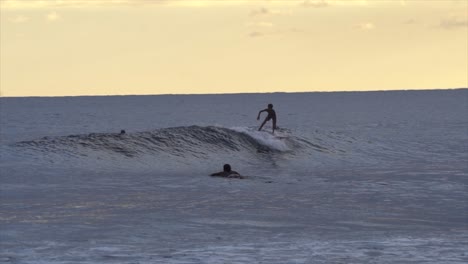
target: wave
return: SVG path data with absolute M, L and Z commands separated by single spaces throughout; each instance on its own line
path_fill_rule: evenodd
M 250 128 L 237 127 L 232 129 L 228 128 L 211 126 L 204 127 L 198 126 L 190 126 L 186 127 L 176 127 L 159 129 L 152 131 L 119 134 L 113 133 L 94 133 L 83 135 L 73 135 L 58 137 L 46 137 L 36 140 L 18 142 L 14 146 L 44 152 L 65 153 L 71 155 L 84 155 L 88 152 L 93 152 L 97 151 L 122 155 L 129 157 L 135 157 L 139 155 L 161 153 L 174 156 L 204 156 L 222 152 L 239 152 L 243 151 L 257 153 L 293 153 L 314 145 L 305 139 L 284 132 L 276 135 L 261 131 L 255 131 Z M 315 145 L 317 149 L 327 149 L 321 146 Z
M 268 131 L 258 131 L 252 127 L 236 127 L 230 128 L 215 126 L 185 126 L 156 129 L 149 131 L 126 133 L 97 133 L 51 137 L 45 137 L 41 139 L 17 142 L 12 147 L 21 153 L 23 159 L 25 153 L 37 161 L 44 160 L 48 163 L 74 165 L 91 167 L 95 166 L 114 167 L 123 167 L 144 165 L 163 170 L 168 170 L 185 166 L 191 168 L 208 164 L 218 165 L 226 162 L 248 166 L 271 166 L 278 167 L 285 166 L 306 167 L 314 164 L 318 165 L 323 164 L 337 163 L 340 159 L 352 157 L 354 159 L 359 156 L 354 153 L 355 144 L 363 145 L 354 138 L 335 132 L 316 131 L 303 135 L 298 135 L 287 129 L 280 129 L 273 134 Z
M 337 131 L 321 130 L 307 131 L 280 129 L 273 134 L 268 131 L 258 131 L 253 127 L 242 127 L 198 126 L 166 127 L 149 131 L 125 133 L 95 133 L 41 138 L 34 140 L 23 141 L 0 148 L 2 160 L 10 164 L 18 162 L 25 164 L 53 164 L 61 166 L 97 169 L 147 168 L 151 170 L 164 171 L 201 169 L 227 163 L 239 166 L 259 168 L 316 168 L 323 166 L 330 168 L 337 168 L 341 166 L 391 165 L 393 160 L 405 159 L 409 162 L 419 162 L 436 158 L 442 160 L 450 158 L 444 153 L 438 154 L 417 142 L 407 140 L 395 141 L 388 137 L 384 142 L 382 134 L 372 136 L 368 133 L 360 135 L 351 131 Z

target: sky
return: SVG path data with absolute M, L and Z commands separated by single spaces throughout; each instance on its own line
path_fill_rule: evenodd
M 89 95 L 162 94 L 187 94 L 265 92 L 361 91 L 375 90 L 438 89 L 468 87 L 468 0 L 283 0 L 154 0 L 0 0 L 0 96 L 66 96 Z

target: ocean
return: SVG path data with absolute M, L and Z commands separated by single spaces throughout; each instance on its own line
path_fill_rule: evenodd
M 255 94 L 50 97 L 0 98 L 0 263 L 279 263 L 468 263 L 468 89 L 450 90 Z M 278 119 L 278 130 L 272 135 L 270 122 L 261 131 L 257 130 L 266 113 L 257 121 L 257 113 L 273 103 Z M 221 170 L 227 162 L 246 179 L 233 179 L 208 176 Z

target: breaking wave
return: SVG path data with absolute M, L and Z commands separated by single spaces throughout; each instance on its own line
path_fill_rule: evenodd
M 23 159 L 25 154 L 37 161 L 44 160 L 50 163 L 59 164 L 78 164 L 82 166 L 86 163 L 90 166 L 118 167 L 146 165 L 160 169 L 166 169 L 186 166 L 190 168 L 204 164 L 218 164 L 228 161 L 232 163 L 256 166 L 279 166 L 285 162 L 287 166 L 308 166 L 312 163 L 316 164 L 335 163 L 349 154 L 356 158 L 355 148 L 356 142 L 355 138 L 332 132 L 314 132 L 304 135 L 298 135 L 287 129 L 279 129 L 274 135 L 266 131 L 258 131 L 254 128 L 246 127 L 239 127 L 229 128 L 214 126 L 186 126 L 165 128 L 148 131 L 127 133 L 97 133 L 51 137 L 45 137 L 40 139 L 18 142 L 11 146 L 21 153 Z
M 73 135 L 58 137 L 46 137 L 36 140 L 18 142 L 14 146 L 44 152 L 49 152 L 83 156 L 87 153 L 96 151 L 133 157 L 141 155 L 162 153 L 173 156 L 192 157 L 203 157 L 222 152 L 281 153 L 294 153 L 309 147 L 314 147 L 318 150 L 326 148 L 313 144 L 302 138 L 283 133 L 279 136 L 264 132 L 260 132 L 247 128 L 228 128 L 209 126 L 205 127 L 197 126 L 165 128 L 152 131 L 120 134 L 112 133 L 94 133 L 83 135 Z

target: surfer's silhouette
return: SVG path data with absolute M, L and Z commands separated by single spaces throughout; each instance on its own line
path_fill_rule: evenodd
M 264 121 L 262 123 L 258 130 L 259 131 L 261 130 L 267 121 L 272 120 L 273 123 L 272 128 L 272 132 L 273 134 L 276 128 L 276 114 L 274 110 L 273 111 L 273 106 L 270 102 L 270 104 L 268 104 L 268 108 L 263 110 L 259 111 L 257 118 L 258 121 L 260 118 L 260 114 L 263 112 L 267 112 L 268 114 Z
M 238 172 L 231 170 L 231 166 L 229 164 L 225 164 L 223 167 L 223 171 L 221 172 L 214 173 L 209 176 L 213 176 L 222 177 L 231 178 L 238 178 L 242 179 L 245 178 L 238 173 Z

